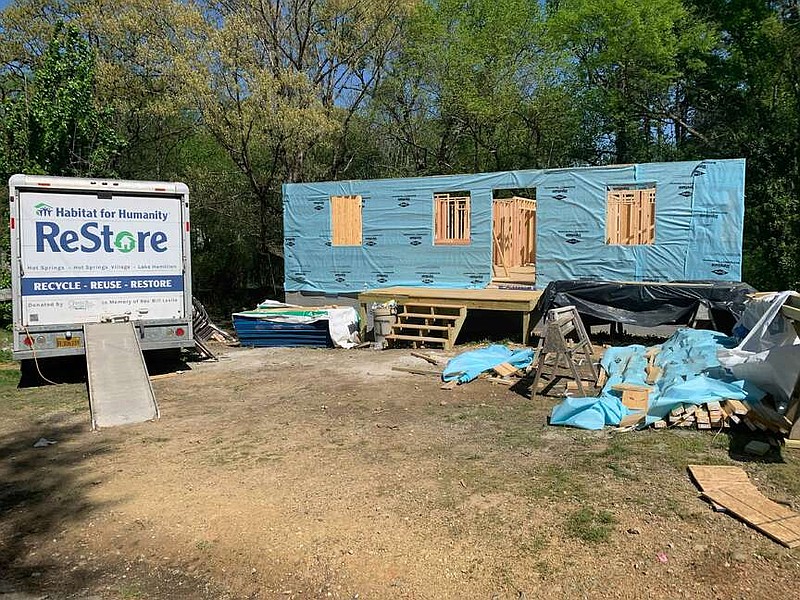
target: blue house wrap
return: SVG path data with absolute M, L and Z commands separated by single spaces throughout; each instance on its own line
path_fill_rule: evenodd
M 393 179 L 287 184 L 283 186 L 284 214 L 285 291 L 342 294 L 389 286 L 421 286 L 445 288 L 483 288 L 492 279 L 492 203 L 494 190 L 536 188 L 536 288 L 542 288 L 554 280 L 589 278 L 613 281 L 739 281 L 741 276 L 742 238 L 744 206 L 744 158 L 682 162 L 489 173 Z M 632 246 L 606 244 L 607 189 L 611 186 L 655 186 L 655 238 L 653 244 Z M 470 195 L 471 243 L 464 245 L 434 245 L 433 193 L 467 191 Z M 358 246 L 332 246 L 331 196 L 359 195 L 362 200 L 362 244 Z

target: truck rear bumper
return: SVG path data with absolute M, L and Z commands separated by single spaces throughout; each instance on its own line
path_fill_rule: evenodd
M 82 325 L 74 325 L 29 327 L 25 330 L 15 329 L 13 356 L 17 361 L 35 358 L 46 358 L 85 354 L 84 337 Z M 134 321 L 134 325 L 140 336 L 140 344 L 143 350 L 163 350 L 195 347 L 191 322 L 179 321 L 146 323 Z M 30 344 L 25 343 L 26 338 L 30 339 Z

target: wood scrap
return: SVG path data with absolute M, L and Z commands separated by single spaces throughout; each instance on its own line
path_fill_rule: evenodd
M 505 362 L 497 365 L 492 368 L 500 377 L 513 375 L 519 373 L 519 369 L 507 362 Z
M 457 378 L 444 383 L 440 386 L 441 389 L 446 390 L 451 390 L 458 386 L 459 382 Z
M 608 376 L 604 368 L 600 364 L 598 367 L 598 377 L 595 385 L 599 388 L 601 388 L 607 383 Z
M 413 368 L 392 366 L 392 371 L 402 372 L 420 375 L 433 375 L 438 377 L 441 376 L 441 371 L 432 370 L 428 369 L 419 369 Z
M 445 364 L 448 360 L 446 359 L 414 351 L 411 351 L 411 356 L 424 360 L 431 364 L 438 366 Z
M 649 393 L 651 389 L 649 387 L 623 383 L 612 386 L 612 390 L 622 392 L 621 401 L 626 407 L 632 410 L 647 410 L 649 406 Z
M 642 412 L 638 412 L 627 415 L 621 419 L 619 426 L 621 428 L 636 426 L 643 422 L 646 416 L 646 414 Z
M 656 383 L 663 373 L 663 369 L 660 367 L 652 365 L 648 365 L 646 368 L 646 383 L 652 385 Z
M 649 362 L 653 362 L 655 356 L 661 352 L 661 346 L 654 346 L 647 349 L 644 354 L 645 358 L 647 358 Z
M 511 386 L 517 383 L 517 380 L 506 378 L 496 377 L 490 376 L 486 378 L 489 382 L 496 384 L 507 386 Z
M 734 399 L 726 399 L 724 403 L 733 409 L 733 414 L 740 416 L 745 416 L 748 414 L 749 410 L 746 405 L 742 402 L 738 400 Z
M 176 371 L 178 372 L 173 372 L 161 374 L 151 375 L 149 377 L 150 380 L 153 381 L 170 378 L 183 374 L 183 371 Z

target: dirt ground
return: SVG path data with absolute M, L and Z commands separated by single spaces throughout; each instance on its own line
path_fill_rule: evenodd
M 195 363 L 185 373 L 153 382 L 163 417 L 154 423 L 90 432 L 85 386 L 77 384 L 17 390 L 14 364 L 0 371 L 0 599 L 67 598 L 343 598 L 461 599 L 466 598 L 717 598 L 796 597 L 800 554 L 782 548 L 730 516 L 712 512 L 685 474 L 688 463 L 740 464 L 766 495 L 800 509 L 800 452 L 787 450 L 747 463 L 734 450 L 743 440 L 723 434 L 691 431 L 589 432 L 547 426 L 546 417 L 557 398 L 530 398 L 482 380 L 445 392 L 435 377 L 391 371 L 393 366 L 431 367 L 403 350 L 226 349 L 219 363 Z M 42 449 L 32 446 L 41 437 L 58 442 Z

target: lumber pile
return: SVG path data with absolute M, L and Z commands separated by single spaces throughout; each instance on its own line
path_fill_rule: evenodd
M 727 399 L 721 402 L 715 401 L 700 405 L 685 404 L 675 407 L 666 418 L 653 424 L 655 428 L 677 427 L 684 428 L 694 428 L 702 430 L 725 429 L 742 424 L 752 431 L 770 432 L 783 435 L 787 434 L 791 425 L 788 419 L 760 402 L 751 404 L 733 399 Z

